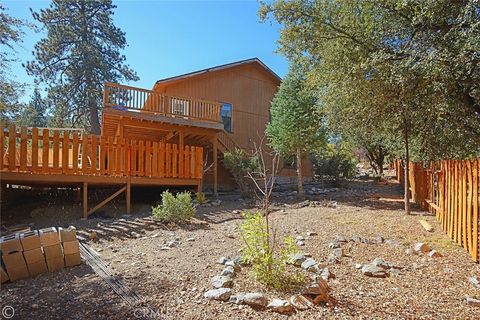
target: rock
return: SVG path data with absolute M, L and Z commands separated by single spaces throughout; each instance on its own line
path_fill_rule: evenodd
M 293 265 L 299 268 L 306 259 L 305 255 L 300 253 L 298 253 L 289 256 L 288 263 Z
M 168 241 L 166 245 L 166 247 L 172 248 L 176 246 L 177 242 L 176 244 L 176 241 L 172 240 L 173 241 Z
M 405 251 L 406 254 L 409 255 L 414 255 L 416 253 L 413 249 L 409 248 L 408 247 Z
M 338 249 L 334 249 L 332 255 L 336 258 L 338 259 L 342 257 L 343 255 L 343 249 L 341 248 L 336 248 Z
M 211 283 L 214 288 L 230 288 L 233 286 L 233 282 L 230 276 L 215 276 L 211 278 Z
M 388 272 L 384 269 L 380 267 L 376 266 L 372 264 L 367 264 L 363 266 L 361 270 L 363 274 L 371 277 L 375 277 L 384 278 L 388 276 Z
M 357 269 L 361 269 L 363 266 L 363 265 L 358 263 L 356 264 L 355 265 L 356 270 Z
M 303 293 L 312 299 L 314 304 L 316 305 L 320 303 L 325 303 L 329 301 L 330 299 L 329 290 L 330 290 L 326 281 L 322 279 L 318 279 L 316 284 L 315 284 L 308 286 Z
M 478 288 L 480 288 L 480 281 L 476 278 L 478 277 L 470 277 L 469 280 L 469 282 L 473 285 Z
M 372 262 L 371 264 L 378 267 L 385 269 L 389 269 L 390 268 L 389 264 L 384 261 L 383 259 L 379 258 L 375 258 Z
M 31 308 L 32 306 L 32 309 L 38 309 L 39 307 L 39 305 L 37 304 L 32 304 Z
M 225 263 L 231 260 L 229 259 L 231 258 L 226 257 L 222 257 L 218 259 L 217 263 L 223 265 L 227 264 Z
M 98 239 L 97 232 L 95 231 L 91 231 L 93 232 L 90 232 L 89 236 L 90 240 L 94 241 Z
M 303 241 L 298 241 L 297 240 L 296 245 L 300 246 L 304 246 L 305 244 L 305 242 Z
M 319 235 L 315 232 L 309 231 L 308 233 L 307 231 L 307 236 L 312 237 L 310 236 L 315 236 Z
M 398 269 L 393 268 L 389 270 L 389 273 L 394 276 L 397 277 L 401 274 L 400 270 Z
M 329 255 L 326 262 L 327 262 L 328 265 L 337 264 L 341 261 L 336 257 L 333 255 Z
M 387 239 L 389 240 L 385 240 L 384 243 L 390 245 L 395 246 L 399 246 L 401 245 L 400 242 L 394 239 Z
M 257 310 L 261 310 L 265 309 L 268 302 L 265 296 L 261 293 L 257 292 L 252 292 L 254 293 L 246 293 L 244 297 L 244 303 Z
M 384 238 L 380 236 L 376 236 L 378 237 L 375 237 L 375 241 L 378 243 L 383 243 L 384 242 Z
M 328 244 L 328 248 L 331 249 L 333 249 L 340 248 L 340 244 L 337 242 L 332 242 Z
M 233 276 L 235 275 L 235 271 L 233 267 L 232 266 L 229 266 L 225 267 L 222 271 L 220 275 L 223 276 Z
M 341 242 L 345 243 L 349 241 L 343 236 L 336 236 L 334 240 L 336 242 Z
M 429 245 L 425 243 L 416 243 L 413 248 L 415 252 L 421 252 L 425 253 L 431 251 L 431 249 Z
M 166 246 L 161 246 L 160 250 L 166 251 L 167 250 L 171 250 L 171 248 Z
M 353 236 L 351 239 L 351 241 L 356 243 L 360 243 L 362 242 L 362 238 L 358 236 Z
M 290 302 L 292 306 L 296 308 L 298 310 L 306 310 L 314 307 L 314 304 L 309 300 L 305 297 L 301 295 L 297 294 L 295 294 L 290 298 Z
M 438 251 L 434 250 L 431 250 L 428 254 L 429 257 L 433 258 L 437 258 L 442 257 L 442 253 L 441 255 Z
M 322 279 L 326 281 L 330 280 L 331 279 L 335 279 L 335 275 L 327 268 L 326 268 L 322 270 L 320 276 L 321 274 Z
M 207 299 L 214 300 L 226 301 L 230 298 L 231 294 L 231 289 L 227 288 L 218 288 L 220 289 L 216 289 L 210 290 L 204 293 L 204 297 Z
M 362 238 L 361 241 L 362 243 L 367 244 L 374 244 L 375 242 L 367 238 Z
M 274 312 L 281 313 L 279 314 L 289 315 L 293 313 L 294 309 L 292 305 L 289 301 L 278 299 L 273 299 L 267 306 L 267 308 Z
M 312 258 L 308 258 L 301 263 L 301 267 L 306 270 L 307 270 L 317 265 L 317 262 L 313 259 Z
M 296 239 L 298 241 L 303 241 L 306 239 L 302 236 L 297 236 Z
M 246 293 L 242 292 L 240 292 L 231 296 L 230 297 L 229 301 L 230 303 L 239 304 L 243 304 L 244 302 L 244 298 Z
M 241 214 L 241 211 L 239 210 L 233 210 L 232 213 L 235 214 Z
M 136 232 L 132 231 L 131 234 L 132 237 L 135 238 L 140 238 L 141 237 L 140 234 L 139 234 Z
M 473 298 L 471 297 L 467 297 L 466 300 L 467 305 L 473 306 L 476 307 L 480 307 L 480 299 Z
M 222 202 L 222 201 L 218 199 L 213 201 L 212 200 L 211 205 L 215 207 L 220 206 Z
M 233 268 L 236 272 L 239 272 L 241 270 L 241 266 L 234 261 L 230 261 L 232 260 L 225 262 L 225 266 L 229 266 Z
M 187 238 L 186 241 L 191 242 L 195 241 L 195 238 L 191 237 L 192 238 Z

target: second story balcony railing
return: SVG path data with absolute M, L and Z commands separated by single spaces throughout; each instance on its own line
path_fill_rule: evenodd
M 175 117 L 200 121 L 221 122 L 221 108 L 222 104 L 217 102 L 169 95 L 145 89 L 122 85 L 114 83 L 105 83 L 103 101 L 104 110 L 110 108 L 116 110 L 125 111 L 142 112 L 159 115 L 167 117 Z

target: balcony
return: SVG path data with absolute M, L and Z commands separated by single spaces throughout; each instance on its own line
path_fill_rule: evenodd
M 179 125 L 194 126 L 207 128 L 211 129 L 222 130 L 223 126 L 221 118 L 221 103 L 217 102 L 169 95 L 164 94 L 150 90 L 128 86 L 112 83 L 105 83 L 103 101 L 103 110 L 104 114 L 114 114 L 117 116 L 124 116 Z

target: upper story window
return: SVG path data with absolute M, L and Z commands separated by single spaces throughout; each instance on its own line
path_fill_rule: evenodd
M 221 115 L 222 121 L 224 125 L 224 128 L 227 132 L 232 133 L 232 104 L 228 103 L 223 103 L 222 106 L 221 111 Z

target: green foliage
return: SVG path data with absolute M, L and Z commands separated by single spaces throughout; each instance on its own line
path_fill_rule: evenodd
M 338 180 L 341 178 L 350 178 L 355 173 L 356 163 L 351 149 L 342 142 L 338 142 L 327 145 L 327 148 L 323 152 L 312 155 L 312 162 L 316 175 L 323 177 L 329 177 Z
M 270 112 L 271 112 L 271 121 L 268 123 L 266 131 L 269 141 L 273 149 L 285 156 L 296 154 L 298 149 L 303 153 L 315 148 L 325 140 L 321 129 L 321 116 L 317 108 L 315 101 L 315 94 L 306 85 L 305 70 L 298 64 L 293 64 L 272 101 Z
M 263 3 L 259 12 L 261 18 L 266 19 L 270 16 L 283 25 L 280 41 L 280 51 L 293 61 L 303 61 L 309 66 L 307 78 L 310 84 L 316 88 L 319 103 L 326 112 L 329 124 L 340 129 L 342 136 L 357 135 L 354 140 L 360 145 L 364 144 L 380 146 L 390 153 L 403 154 L 403 148 L 397 148 L 400 144 L 409 142 L 414 159 L 456 158 L 472 156 L 480 152 L 480 71 L 477 54 L 480 50 L 480 4 L 476 1 L 427 0 L 423 1 L 397 0 L 375 1 L 332 1 L 328 0 L 308 1 L 293 0 Z
M 162 203 L 156 207 L 152 207 L 152 215 L 155 220 L 159 220 L 165 222 L 172 222 L 176 223 L 183 222 L 191 218 L 195 215 L 195 209 L 192 204 L 192 201 L 190 192 L 186 192 L 178 193 L 176 196 L 168 191 L 164 191 L 162 194 Z
M 47 114 L 47 105 L 46 100 L 42 98 L 39 89 L 35 88 L 32 95 L 31 100 L 23 109 L 18 116 L 16 120 L 17 124 L 24 126 L 37 127 L 46 127 L 48 119 Z
M 251 264 L 253 268 L 253 275 L 260 283 L 278 289 L 286 289 L 303 283 L 305 280 L 303 273 L 294 272 L 290 273 L 286 271 L 286 263 L 290 255 L 297 253 L 298 251 L 295 241 L 292 237 L 285 238 L 283 245 L 278 249 L 274 246 L 276 245 L 272 239 L 269 231 L 269 227 L 266 218 L 259 212 L 247 212 L 241 213 L 244 219 L 241 226 L 242 234 L 245 243 L 242 249 L 242 261 Z
M 207 200 L 205 194 L 202 192 L 198 192 L 194 195 L 196 195 L 196 199 L 197 203 L 201 205 L 202 204 L 206 203 Z
M 255 189 L 251 180 L 248 176 L 248 172 L 249 173 L 253 174 L 259 170 L 259 159 L 255 156 L 250 156 L 242 149 L 236 148 L 234 151 L 225 151 L 223 162 L 227 169 L 229 169 L 238 185 L 241 193 L 243 197 L 247 197 L 251 196 Z
M 48 8 L 33 13 L 33 17 L 46 30 L 47 36 L 39 41 L 35 46 L 34 60 L 27 63 L 26 67 L 29 74 L 35 76 L 37 81 L 49 85 L 49 96 L 57 102 L 54 106 L 58 105 L 66 110 L 61 110 L 62 115 L 65 111 L 70 125 L 83 126 L 98 134 L 100 133 L 99 113 L 101 106 L 102 91 L 104 82 L 136 81 L 139 77 L 125 63 L 126 57 L 119 52 L 127 46 L 125 35 L 120 29 L 113 24 L 113 16 L 115 7 L 111 0 L 95 1 L 75 1 L 53 0 Z M 60 119 L 55 109 L 54 116 L 56 123 Z

